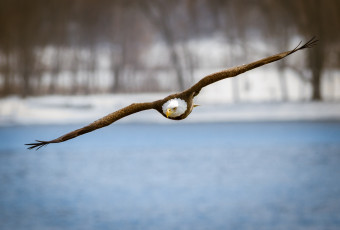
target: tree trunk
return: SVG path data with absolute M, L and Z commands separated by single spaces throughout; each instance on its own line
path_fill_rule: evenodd
M 185 90 L 185 84 L 181 66 L 178 55 L 175 49 L 174 44 L 168 44 L 168 49 L 169 47 L 170 53 L 171 61 L 175 70 L 176 75 L 179 86 L 179 91 L 181 91 Z
M 284 101 L 288 101 L 288 95 L 287 84 L 284 70 L 286 65 L 284 60 L 281 60 L 279 64 L 278 63 L 279 80 L 279 85 L 281 93 L 281 100 Z
M 318 101 L 322 100 L 321 89 L 321 77 L 323 65 L 323 58 L 324 60 L 323 54 L 323 50 L 322 43 L 319 43 L 319 44 L 309 51 L 309 62 L 310 68 L 312 72 L 312 77 L 311 81 L 312 89 L 312 98 L 310 98 L 314 101 Z
M 113 75 L 114 79 L 114 83 L 112 88 L 112 92 L 115 93 L 121 92 L 122 90 L 122 84 L 121 80 L 122 76 L 121 77 L 122 72 L 122 68 L 118 65 L 116 65 L 112 70 Z
M 31 70 L 33 67 L 32 62 L 33 64 L 34 55 L 30 53 L 32 52 L 26 51 L 28 52 L 22 52 L 23 56 L 18 58 L 21 59 L 21 78 L 22 82 L 21 97 L 24 98 L 31 95 L 32 94 L 31 85 L 31 78 L 32 74 L 30 73 L 32 72 Z
M 11 70 L 10 56 L 9 52 L 6 52 L 5 59 L 5 61 L 3 75 L 4 80 L 3 87 L 1 94 L 1 96 L 6 96 L 10 94 L 13 90 L 12 88 L 12 84 L 11 77 L 12 77 Z

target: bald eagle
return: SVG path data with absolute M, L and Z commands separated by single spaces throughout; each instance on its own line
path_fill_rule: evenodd
M 42 141 L 36 140 L 36 143 L 27 144 L 29 149 L 34 149 L 38 150 L 42 147 L 52 143 L 58 143 L 66 141 L 92 131 L 105 127 L 122 118 L 141 111 L 153 109 L 157 111 L 166 118 L 174 120 L 181 120 L 186 118 L 192 111 L 196 105 L 193 102 L 194 97 L 198 95 L 203 87 L 224 79 L 236 76 L 250 70 L 272 62 L 277 61 L 297 51 L 314 46 L 318 41 L 314 37 L 300 47 L 301 41 L 297 47 L 292 50 L 274 55 L 257 61 L 217 72 L 209 75 L 203 78 L 191 87 L 183 92 L 172 94 L 162 99 L 153 102 L 141 103 L 135 103 L 105 116 L 82 128 L 75 130 L 57 138 L 49 141 Z

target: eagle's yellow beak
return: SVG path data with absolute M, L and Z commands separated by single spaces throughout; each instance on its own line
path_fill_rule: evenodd
M 173 112 L 171 108 L 168 108 L 166 111 L 166 117 L 168 118 Z

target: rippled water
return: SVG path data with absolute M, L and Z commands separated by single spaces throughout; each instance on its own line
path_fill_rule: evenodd
M 340 229 L 340 122 L 248 122 L 250 123 L 162 124 L 118 124 L 83 136 L 66 143 L 51 145 L 38 151 L 27 151 L 22 144 L 38 139 L 51 139 L 79 126 L 28 126 L 0 128 L 0 229 L 23 229 L 27 230 L 54 229 L 196 229 Z

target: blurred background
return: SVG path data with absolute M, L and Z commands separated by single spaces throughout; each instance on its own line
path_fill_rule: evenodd
M 266 90 L 273 90 L 265 99 L 278 100 L 288 100 L 294 98 L 301 100 L 339 100 L 339 80 L 336 75 L 340 65 L 339 29 L 340 23 L 339 2 L 335 0 L 319 1 L 256 1 L 244 0 L 238 1 L 216 0 L 209 1 L 203 0 L 167 1 L 156 0 L 138 1 L 128 0 L 124 1 L 116 0 L 109 1 L 75 0 L 42 1 L 0 0 L 0 70 L 1 96 L 18 95 L 22 97 L 52 94 L 77 94 L 146 92 L 182 90 L 204 76 L 200 72 L 216 71 L 294 48 L 300 40 L 305 41 L 316 35 L 321 41 L 317 47 L 271 65 L 275 70 L 272 79 L 275 83 Z M 230 80 L 233 101 L 244 100 L 252 100 L 247 95 L 256 85 L 249 78 L 241 82 Z M 292 81 L 299 86 L 294 89 L 300 92 L 291 92 L 287 85 Z
M 336 0 L 259 0 L 100 0 L 0 0 L 0 183 L 0 229 L 7 229 L 282 229 L 338 229 L 340 225 L 340 123 L 340 1 Z M 52 139 L 132 103 L 156 100 L 189 87 L 205 75 L 295 48 L 300 41 L 305 42 L 314 36 L 320 40 L 317 46 L 297 53 L 285 59 L 204 88 L 197 98 L 198 108 L 185 120 L 180 123 L 166 120 L 154 111 L 148 111 L 130 116 L 107 128 L 59 145 L 51 145 L 36 152 L 26 150 L 23 144 L 39 139 Z

